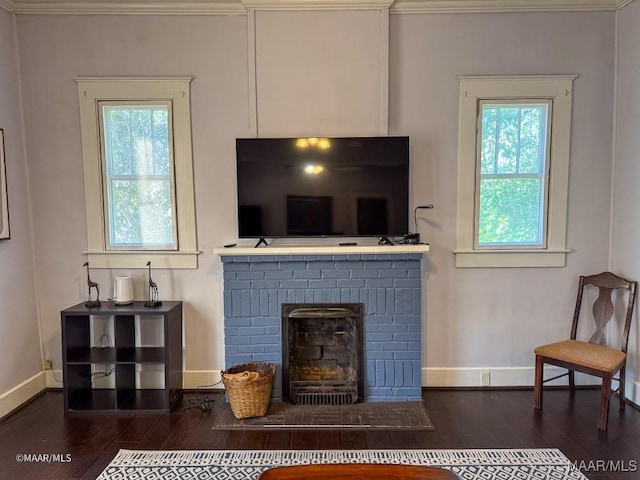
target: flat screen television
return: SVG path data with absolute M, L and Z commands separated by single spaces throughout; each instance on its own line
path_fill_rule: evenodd
M 314 138 L 240 138 L 236 140 L 238 212 L 239 238 L 316 237 L 353 237 L 364 236 L 387 237 L 401 236 L 408 233 L 409 204 L 409 138 L 397 136 L 386 137 Z

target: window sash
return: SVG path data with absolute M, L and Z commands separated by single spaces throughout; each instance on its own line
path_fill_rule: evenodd
M 173 136 L 172 101 L 168 100 L 141 101 L 98 101 L 98 121 L 100 141 L 100 158 L 102 178 L 103 212 L 105 250 L 145 250 L 178 251 L 178 223 L 176 203 L 175 170 Z M 119 107 L 143 110 L 148 109 L 166 108 L 167 114 L 167 142 L 168 170 L 167 174 L 137 174 L 138 164 L 134 161 L 132 168 L 135 173 L 123 174 L 117 174 L 113 172 L 113 166 L 111 156 L 111 150 L 107 148 L 107 138 L 111 138 L 110 125 L 105 119 L 105 112 L 110 107 Z M 161 179 L 169 182 L 169 194 L 171 206 L 170 221 L 171 219 L 171 242 L 129 242 L 119 243 L 116 238 L 115 223 L 115 205 L 113 193 L 116 183 L 130 181 L 135 182 L 156 181 Z M 144 228 L 143 223 L 150 224 L 143 220 L 144 215 L 140 215 L 138 228 Z M 143 206 L 138 206 L 140 211 Z
M 533 99 L 479 99 L 477 104 L 476 153 L 474 217 L 474 249 L 478 250 L 487 249 L 496 250 L 529 249 L 533 248 L 546 249 L 547 245 L 549 190 L 551 140 L 552 99 Z M 531 241 L 498 241 L 490 242 L 481 240 L 481 216 L 483 185 L 487 181 L 517 181 L 521 180 L 525 181 L 539 179 L 537 214 L 537 230 L 536 238 Z M 521 162 L 521 151 L 522 128 L 521 111 L 527 107 L 531 108 L 543 106 L 545 111 L 540 119 L 540 125 L 538 146 L 537 171 L 533 172 L 526 171 Z M 500 128 L 500 113 L 502 107 L 518 108 L 517 142 L 515 165 L 510 169 L 514 172 L 499 172 Z M 498 110 L 495 131 L 491 132 L 494 136 L 493 173 L 483 173 L 483 116 L 485 107 L 495 106 Z

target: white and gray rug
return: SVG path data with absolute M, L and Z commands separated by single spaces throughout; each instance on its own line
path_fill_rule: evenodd
M 265 470 L 271 467 L 288 465 L 334 463 L 380 463 L 426 465 L 448 468 L 466 480 L 523 480 L 527 479 L 544 480 L 588 480 L 558 449 L 487 449 L 483 450 L 467 449 L 463 450 L 318 450 L 314 451 L 282 450 L 197 451 L 191 450 L 167 451 L 147 451 L 121 450 L 101 474 L 97 480 L 254 480 Z

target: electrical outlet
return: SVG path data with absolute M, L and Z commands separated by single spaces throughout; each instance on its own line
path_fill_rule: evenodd
M 484 387 L 489 387 L 491 384 L 490 372 L 488 371 L 485 371 L 481 372 L 481 385 Z
M 51 360 L 45 360 L 44 363 L 44 370 L 52 370 L 53 368 L 53 364 Z

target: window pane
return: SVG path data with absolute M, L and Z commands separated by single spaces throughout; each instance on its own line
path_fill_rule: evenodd
M 534 107 L 526 107 L 521 109 L 520 122 L 520 134 L 519 173 L 542 173 L 544 170 L 544 150 L 546 143 L 546 123 L 542 120 L 546 118 L 546 104 Z
M 546 126 L 547 104 L 512 105 L 508 104 L 491 104 L 485 103 L 482 107 L 481 174 L 493 174 L 542 173 L 544 169 L 544 160 L 546 141 Z
M 108 239 L 110 247 L 148 247 L 175 248 L 175 226 L 171 174 L 169 111 L 168 105 L 102 105 L 104 151 L 106 178 L 106 192 L 108 203 Z
M 110 193 L 111 221 L 113 227 L 111 231 L 111 245 L 116 246 L 172 246 L 173 230 L 171 208 L 170 184 L 168 180 L 156 179 L 141 179 L 139 180 L 111 180 L 109 189 Z
M 518 149 L 519 145 L 518 138 L 519 114 L 519 109 L 511 107 L 503 107 L 498 109 L 498 143 L 497 148 L 498 152 L 497 159 L 497 173 L 507 174 L 516 172 Z
M 491 244 L 538 244 L 542 243 L 541 234 L 541 220 L 542 216 L 541 205 L 541 197 L 543 188 L 542 178 L 510 178 L 500 179 L 481 179 L 480 186 L 479 243 L 484 245 Z
M 544 238 L 545 172 L 547 145 L 547 113 L 548 107 L 546 103 L 524 103 L 520 102 L 481 102 L 480 165 L 477 206 L 479 210 L 477 214 L 478 222 L 476 236 L 478 246 L 540 246 L 544 244 Z
M 481 173 L 486 174 L 495 173 L 496 149 L 497 117 L 498 109 L 491 106 L 484 106 L 482 113 L 482 130 L 481 153 Z

